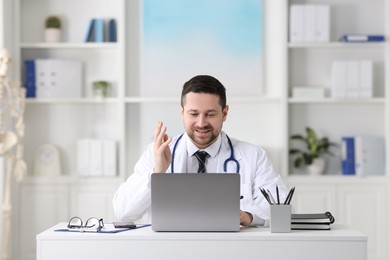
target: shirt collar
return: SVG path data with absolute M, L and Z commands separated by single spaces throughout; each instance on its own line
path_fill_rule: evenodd
M 189 155 L 191 156 L 196 152 L 199 150 L 206 151 L 210 156 L 214 158 L 217 154 L 220 149 L 222 141 L 222 137 L 221 132 L 218 136 L 216 141 L 212 144 L 204 149 L 200 149 L 194 145 L 191 139 L 187 136 L 189 142 L 187 142 L 187 150 Z

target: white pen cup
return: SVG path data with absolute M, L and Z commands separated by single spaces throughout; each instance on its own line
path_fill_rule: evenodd
M 291 205 L 279 204 L 275 205 L 270 205 L 270 225 L 271 233 L 287 233 L 291 231 Z

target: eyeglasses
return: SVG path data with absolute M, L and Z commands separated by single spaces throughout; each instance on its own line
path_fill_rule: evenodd
M 93 217 L 89 218 L 84 224 L 81 218 L 76 216 L 70 219 L 67 227 L 70 229 L 78 229 L 83 232 L 86 231 L 95 231 L 99 232 L 104 226 L 103 218 L 97 219 L 99 218 Z

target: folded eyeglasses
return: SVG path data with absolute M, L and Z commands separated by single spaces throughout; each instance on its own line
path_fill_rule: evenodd
M 92 230 L 96 230 L 97 232 L 101 231 L 101 230 L 104 226 L 103 218 L 100 218 L 92 217 L 86 220 L 85 224 L 84 224 L 81 218 L 76 216 L 70 219 L 67 227 L 70 229 L 78 229 L 81 231 Z

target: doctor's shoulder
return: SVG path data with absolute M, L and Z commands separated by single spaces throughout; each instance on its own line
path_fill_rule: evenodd
M 236 139 L 234 139 L 233 141 L 232 139 L 233 146 L 234 146 L 236 150 L 240 151 L 240 154 L 241 152 L 243 156 L 249 156 L 252 158 L 256 155 L 261 157 L 267 155 L 267 153 L 266 151 L 262 146 L 253 144 L 254 143 L 249 143 L 249 142 Z

